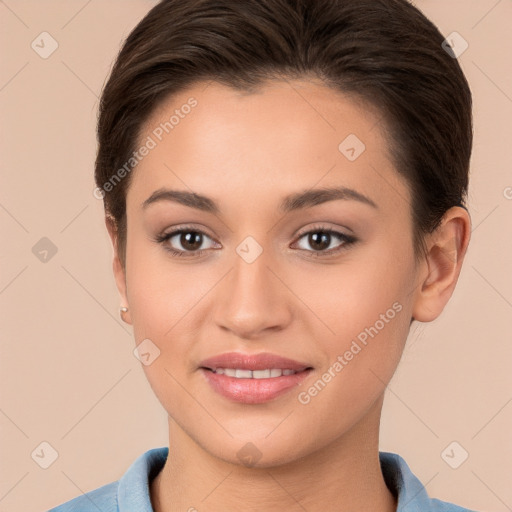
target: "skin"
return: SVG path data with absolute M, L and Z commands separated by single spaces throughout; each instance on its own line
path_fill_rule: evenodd
M 196 509 L 200 511 L 281 511 L 370 510 L 386 512 L 396 511 L 396 501 L 383 480 L 378 457 L 379 424 L 385 388 L 398 365 L 413 318 L 426 323 L 438 317 L 454 291 L 470 236 L 470 219 L 465 209 L 456 206 L 447 211 L 438 230 L 426 239 L 427 255 L 418 262 L 414 261 L 410 191 L 390 159 L 379 112 L 314 80 L 292 81 L 271 81 L 255 94 L 241 93 L 215 82 L 197 84 L 161 105 L 141 131 L 140 142 L 192 96 L 199 104 L 136 166 L 127 195 L 127 230 L 126 269 L 122 265 L 117 251 L 115 225 L 106 223 L 114 248 L 113 270 L 123 305 L 130 307 L 123 319 L 133 325 L 136 345 L 148 337 L 160 350 L 160 356 L 143 370 L 169 418 L 169 455 L 164 468 L 151 483 L 151 499 L 156 512 Z M 248 353 L 269 352 L 308 363 L 314 370 L 299 387 L 264 404 L 237 404 L 214 392 L 197 367 L 203 359 L 229 351 Z M 284 195 L 309 189 L 344 185 L 372 198 L 378 209 L 354 200 L 334 200 L 283 215 L 277 208 Z M 397 301 L 402 308 L 307 405 L 299 402 L 298 394 L 309 389 L 350 347 L 357 335 L 372 325 Z M 199 257 L 174 257 L 152 238 L 186 224 L 205 232 Z M 217 215 L 165 200 L 143 209 L 141 203 L 160 187 L 192 191 L 212 198 L 221 208 Z M 358 241 L 326 257 L 302 235 L 319 225 L 356 236 Z M 337 147 L 352 132 L 367 146 L 355 161 L 349 161 Z M 261 255 L 249 265 L 235 249 L 249 235 L 264 249 Z M 244 465 L 236 453 L 250 441 L 262 456 L 251 468 Z M 178 235 L 164 244 L 184 251 Z M 328 250 L 343 246 L 343 240 L 332 235 Z

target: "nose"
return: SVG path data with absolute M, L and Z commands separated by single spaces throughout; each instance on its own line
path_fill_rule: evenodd
M 249 340 L 260 338 L 270 332 L 283 330 L 290 323 L 292 316 L 292 304 L 290 291 L 285 286 L 274 261 L 263 252 L 255 260 L 250 263 L 236 253 L 233 266 L 223 281 L 218 298 L 215 320 L 217 325 L 222 329 L 229 331 L 238 337 Z

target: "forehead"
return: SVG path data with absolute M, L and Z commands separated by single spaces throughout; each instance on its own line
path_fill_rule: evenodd
M 152 148 L 136 167 L 128 193 L 127 203 L 135 201 L 139 204 L 158 188 L 167 186 L 222 199 L 229 192 L 231 202 L 239 198 L 241 207 L 248 199 L 266 201 L 273 195 L 277 197 L 294 190 L 322 186 L 344 185 L 374 196 L 385 195 L 385 182 L 393 188 L 405 187 L 393 167 L 386 142 L 383 136 L 380 111 L 369 105 L 314 81 L 270 81 L 254 92 L 239 91 L 215 82 L 201 82 L 166 100 L 152 114 L 141 130 L 138 147 L 149 141 Z
M 301 80 L 271 80 L 251 92 L 235 89 L 214 81 L 198 83 L 170 97 L 156 108 L 141 131 L 141 135 L 151 133 L 170 120 L 172 125 L 162 136 L 181 142 L 192 141 L 191 132 L 203 141 L 204 148 L 212 149 L 209 142 L 213 141 L 215 146 L 232 139 L 236 134 L 239 145 L 244 137 L 261 143 L 280 144 L 276 149 L 282 152 L 290 149 L 284 142 L 289 142 L 294 149 L 302 142 L 301 149 L 309 149 L 308 140 L 314 140 L 319 151 L 334 144 L 336 149 L 339 137 L 356 132 L 361 139 L 371 139 L 373 143 L 382 143 L 379 130 L 373 130 L 382 119 L 380 111 L 368 102 L 325 86 L 317 81 Z M 320 140 L 324 140 L 325 144 L 319 147 Z

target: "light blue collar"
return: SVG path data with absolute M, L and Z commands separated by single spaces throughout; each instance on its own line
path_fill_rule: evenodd
M 430 511 L 455 512 L 469 511 L 458 506 L 429 497 L 424 487 L 418 479 L 411 471 L 404 459 L 397 454 L 388 452 L 379 452 L 379 457 L 384 478 L 388 487 L 398 499 L 397 512 L 426 512 Z M 162 447 L 148 450 L 137 458 L 132 464 L 119 481 L 117 496 L 119 512 L 153 512 L 151 505 L 149 490 L 149 483 L 163 467 L 167 458 L 169 447 Z

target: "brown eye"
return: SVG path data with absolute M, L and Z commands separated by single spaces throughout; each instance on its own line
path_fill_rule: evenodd
M 328 256 L 345 249 L 349 246 L 357 241 L 355 237 L 327 228 L 318 227 L 303 234 L 299 237 L 299 241 L 304 239 L 307 243 L 301 245 L 298 241 L 299 248 L 311 253 L 312 256 Z M 337 240 L 342 241 L 333 248 L 331 244 Z
M 182 232 L 179 236 L 179 242 L 185 250 L 189 251 L 193 251 L 198 250 L 202 243 L 202 237 L 203 237 L 202 233 L 196 232 Z
M 160 235 L 155 238 L 155 241 L 163 245 L 165 249 L 175 256 L 190 256 L 188 257 L 200 256 L 215 244 L 211 243 L 210 246 L 204 247 L 206 240 L 213 240 L 207 234 L 199 230 L 184 227 L 165 234 Z
M 316 232 L 308 234 L 308 242 L 313 249 L 318 250 L 324 250 L 328 248 L 330 244 L 331 238 L 331 234 L 324 232 Z

